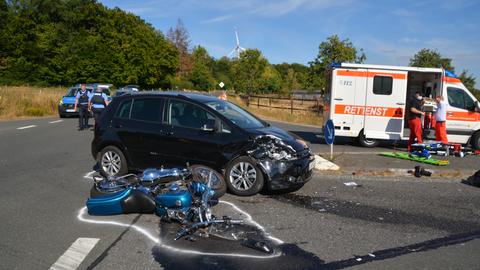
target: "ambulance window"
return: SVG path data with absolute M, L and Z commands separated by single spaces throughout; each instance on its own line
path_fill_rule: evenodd
M 392 93 L 392 87 L 393 81 L 392 77 L 382 76 L 374 76 L 373 89 L 373 93 L 379 95 L 391 95 Z
M 458 88 L 448 87 L 447 90 L 448 98 L 448 102 L 450 106 L 462 109 L 470 110 L 474 110 L 474 102 L 472 98 L 463 90 Z

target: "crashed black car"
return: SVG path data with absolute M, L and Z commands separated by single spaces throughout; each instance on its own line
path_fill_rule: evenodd
M 272 190 L 301 188 L 311 177 L 315 159 L 306 143 L 295 135 L 276 127 L 272 126 L 232 103 L 207 95 L 179 92 L 127 93 L 115 98 L 102 115 L 100 123 L 96 126 L 92 143 L 92 156 L 98 163 L 100 171 L 106 175 L 120 175 L 150 167 L 171 166 L 181 166 L 187 164 L 201 164 L 211 167 L 224 174 L 226 183 L 230 192 L 239 195 L 253 195 L 265 187 Z

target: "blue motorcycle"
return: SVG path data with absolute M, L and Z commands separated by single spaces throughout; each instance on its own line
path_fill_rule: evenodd
M 157 169 L 148 169 L 139 175 L 131 174 L 119 177 L 105 178 L 99 175 L 93 176 L 94 182 L 90 196 L 86 203 L 89 214 L 94 215 L 110 215 L 136 213 L 156 213 L 163 221 L 178 221 L 182 225 L 176 236 L 175 240 L 194 233 L 199 229 L 208 227 L 213 224 L 223 224 L 227 226 L 243 223 L 242 220 L 231 219 L 227 217 L 217 218 L 212 215 L 212 207 L 218 204 L 218 200 L 227 190 L 221 175 L 211 168 L 200 165 L 194 165 L 187 168 Z

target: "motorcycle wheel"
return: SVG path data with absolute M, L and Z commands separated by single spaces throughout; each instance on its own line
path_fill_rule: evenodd
M 221 174 L 219 173 L 215 170 L 207 166 L 201 165 L 195 164 L 197 165 L 192 165 L 189 167 L 192 172 L 192 177 L 193 175 L 194 180 L 199 180 L 209 175 L 209 173 L 212 173 L 211 177 L 214 177 L 216 181 L 213 182 L 216 182 L 212 185 L 212 189 L 216 192 L 215 193 L 213 197 L 217 199 L 221 197 L 225 194 L 227 189 L 225 181 Z

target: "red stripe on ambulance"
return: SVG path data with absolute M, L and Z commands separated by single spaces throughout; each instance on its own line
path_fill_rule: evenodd
M 347 105 L 343 105 L 339 104 L 335 106 L 335 114 L 360 115 L 371 116 L 382 117 L 403 118 L 404 113 L 403 112 L 403 108 L 382 107 L 374 106 L 365 106 Z

